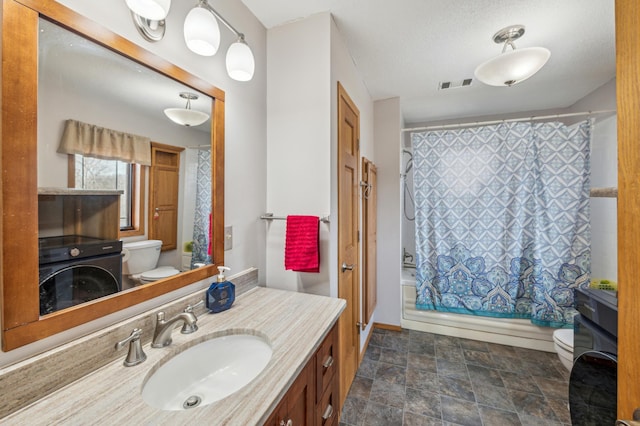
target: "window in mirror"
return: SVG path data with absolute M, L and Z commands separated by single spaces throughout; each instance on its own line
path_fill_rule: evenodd
M 79 189 L 112 190 L 123 191 L 120 200 L 120 237 L 142 235 L 144 231 L 144 196 L 144 166 L 117 160 L 102 159 L 79 155 L 70 155 L 69 159 L 74 171 L 69 174 L 69 187 Z

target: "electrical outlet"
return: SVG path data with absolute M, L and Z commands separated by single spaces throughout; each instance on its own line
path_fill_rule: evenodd
M 224 228 L 224 249 L 225 251 L 230 250 L 232 249 L 233 243 L 233 237 L 232 226 L 228 226 Z

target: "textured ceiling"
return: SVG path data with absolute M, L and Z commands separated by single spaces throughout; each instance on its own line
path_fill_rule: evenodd
M 374 100 L 400 96 L 404 119 L 408 123 L 418 123 L 445 119 L 490 115 L 568 107 L 615 76 L 614 0 L 304 0 L 242 0 L 266 27 L 270 28 L 320 12 L 331 12 L 368 89 Z M 475 66 L 501 52 L 501 46 L 492 41 L 493 34 L 500 29 L 513 24 L 523 24 L 527 32 L 516 43 L 517 48 L 541 46 L 551 50 L 551 58 L 542 70 L 530 79 L 512 87 L 491 87 L 474 80 L 470 87 L 438 90 L 440 81 L 459 81 L 472 77 Z

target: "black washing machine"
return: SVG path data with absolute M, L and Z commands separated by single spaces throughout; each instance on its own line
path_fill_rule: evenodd
M 616 421 L 617 397 L 617 293 L 613 291 L 592 289 L 578 289 L 576 293 L 576 309 L 580 312 L 574 319 L 574 364 L 570 375 L 569 392 L 570 413 L 573 426 L 591 426 L 614 425 Z
M 108 240 L 75 235 L 60 236 L 39 238 L 39 277 L 40 315 L 44 315 L 120 291 L 122 279 L 122 242 L 118 240 Z

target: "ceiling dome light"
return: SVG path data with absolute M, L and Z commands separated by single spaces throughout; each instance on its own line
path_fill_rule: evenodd
M 203 112 L 194 110 L 191 109 L 191 100 L 198 99 L 198 95 L 187 92 L 181 92 L 180 97 L 187 100 L 186 108 L 168 108 L 164 110 L 165 115 L 171 120 L 176 123 L 188 127 L 197 126 L 205 122 L 209 117 L 209 115 Z
M 217 52 L 220 42 L 220 31 L 218 23 L 215 16 L 207 9 L 198 5 L 189 12 L 184 23 L 184 37 L 188 48 L 195 53 L 204 56 L 212 56 Z
M 125 0 L 127 5 L 132 12 L 146 19 L 156 21 L 164 20 L 170 11 L 171 0 Z
M 513 42 L 524 34 L 524 26 L 519 25 L 505 28 L 499 31 L 494 35 L 493 39 L 495 43 L 505 43 L 501 54 L 484 62 L 476 68 L 474 73 L 476 78 L 487 85 L 496 86 L 511 86 L 519 83 L 529 78 L 539 71 L 546 63 L 550 56 L 550 51 L 542 47 L 533 47 L 516 50 L 515 46 Z M 513 50 L 509 52 L 505 51 L 509 45 Z
M 226 57 L 226 66 L 228 74 L 231 78 L 237 81 L 248 81 L 252 79 L 255 68 L 255 61 L 251 50 L 244 40 L 244 36 L 240 36 L 240 38 L 229 47 Z

